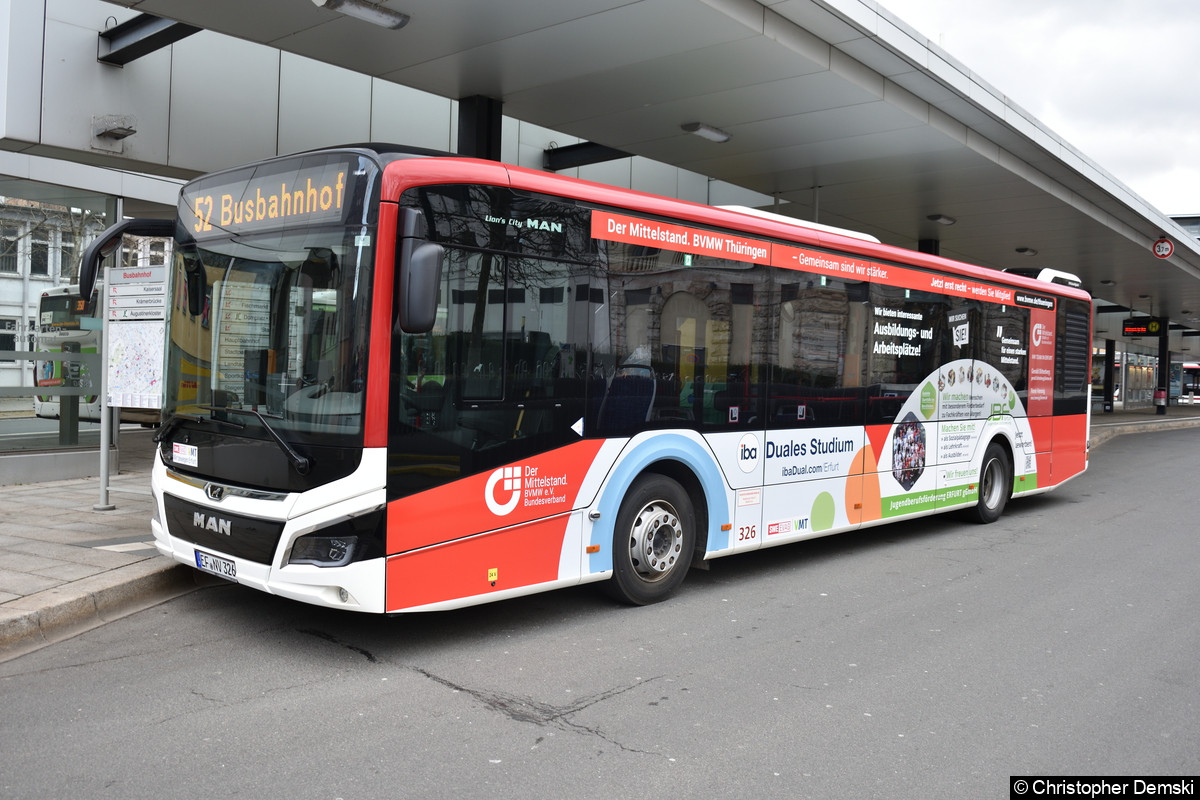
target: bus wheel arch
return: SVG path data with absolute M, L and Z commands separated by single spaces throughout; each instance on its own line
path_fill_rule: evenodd
M 1001 516 L 1012 495 L 1014 468 L 1014 461 L 1011 446 L 1003 436 L 997 436 L 990 441 L 985 449 L 980 468 L 978 483 L 978 501 L 968 512 L 969 516 L 976 521 L 983 524 L 994 522 Z
M 708 509 L 699 480 L 688 468 L 676 462 L 664 461 L 650 465 L 633 480 L 621 501 L 613 529 L 613 575 L 604 585 L 606 592 L 616 600 L 632 605 L 648 605 L 663 600 L 679 587 L 695 559 L 701 557 L 706 546 Z

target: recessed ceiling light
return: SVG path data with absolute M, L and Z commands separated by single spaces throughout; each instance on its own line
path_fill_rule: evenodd
M 955 224 L 958 221 L 954 218 L 943 214 L 932 214 L 927 216 L 928 220 L 947 226 Z

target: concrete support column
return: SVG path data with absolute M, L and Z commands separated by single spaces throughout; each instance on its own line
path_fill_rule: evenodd
M 502 101 L 477 95 L 458 100 L 458 151 L 460 155 L 487 159 L 497 161 L 501 160 L 502 114 Z
M 1111 339 L 1105 339 L 1103 396 L 1103 411 L 1111 414 L 1114 410 L 1114 393 L 1116 378 L 1115 372 L 1116 354 L 1116 341 Z
M 1165 415 L 1169 398 L 1170 353 L 1168 344 L 1169 340 L 1169 320 L 1164 317 L 1159 321 L 1161 325 L 1159 334 L 1158 363 L 1155 402 L 1157 415 Z

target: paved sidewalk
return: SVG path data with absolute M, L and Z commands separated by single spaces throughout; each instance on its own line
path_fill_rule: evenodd
M 122 436 L 122 474 L 110 477 L 109 503 L 117 507 L 109 512 L 93 510 L 100 500 L 99 478 L 76 479 L 0 487 L 0 661 L 7 660 L 204 586 L 221 582 L 157 554 L 148 523 L 153 510 L 149 486 L 154 447 L 151 431 L 123 431 Z M 1093 416 L 1092 447 L 1119 435 L 1185 427 L 1200 427 L 1200 406 L 1169 407 L 1167 415 L 1155 415 L 1154 409 Z
M 110 476 L 109 511 L 94 511 L 101 499 L 99 477 L 55 481 L 0 487 L 0 662 L 9 659 L 198 588 L 193 570 L 159 555 L 154 547 L 149 522 L 152 511 L 150 472 L 154 448 L 152 431 L 121 431 L 122 474 Z

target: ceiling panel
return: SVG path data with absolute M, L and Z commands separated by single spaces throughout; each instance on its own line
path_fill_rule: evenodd
M 825 69 L 780 47 L 764 46 L 761 39 L 744 39 L 562 79 L 549 86 L 511 93 L 506 100 L 506 109 L 518 113 L 528 105 L 532 111 L 543 107 L 541 124 L 553 128 L 577 123 L 586 124 L 620 113 L 628 113 L 633 120 L 643 109 L 686 98 L 712 98 L 710 105 L 715 111 L 725 102 L 762 94 L 775 95 L 775 105 L 791 106 L 795 103 L 807 102 L 807 109 L 815 108 L 816 88 L 797 79 Z M 756 83 L 748 84 L 744 75 L 727 67 L 732 62 L 754 73 Z M 810 86 L 810 94 L 800 94 L 793 86 Z

